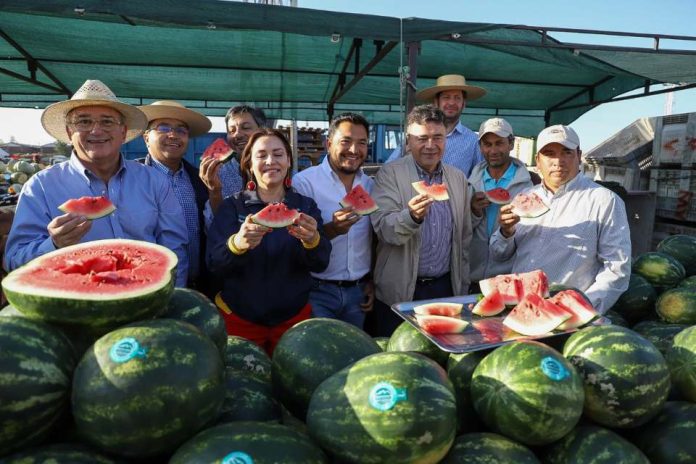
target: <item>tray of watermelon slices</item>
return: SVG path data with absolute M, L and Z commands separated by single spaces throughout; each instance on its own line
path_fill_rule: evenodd
M 525 273 L 500 275 L 480 282 L 482 294 L 398 303 L 391 308 L 444 351 L 458 353 L 487 349 L 520 339 L 535 339 L 546 338 L 574 332 L 586 325 L 603 325 L 612 323 L 607 318 L 600 315 L 581 292 L 567 287 L 556 292 L 550 297 L 548 279 L 543 271 L 538 270 Z

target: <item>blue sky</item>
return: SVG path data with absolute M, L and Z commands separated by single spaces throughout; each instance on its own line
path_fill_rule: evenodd
M 696 35 L 693 19 L 696 8 L 696 0 L 603 0 L 557 1 L 545 0 L 429 0 L 425 1 L 397 0 L 297 0 L 300 7 L 400 17 L 418 17 L 444 20 L 524 25 L 680 35 Z M 640 117 L 664 115 L 666 96 L 659 95 L 627 101 L 605 104 L 588 112 L 571 125 L 579 132 L 585 152 Z M 11 110 L 0 108 L 0 139 L 7 141 L 12 134 L 19 142 L 44 143 L 52 141 L 39 124 L 40 110 Z M 570 35 L 556 33 L 552 36 L 562 40 L 577 42 L 649 47 L 653 45 L 650 39 L 621 38 L 604 36 Z M 696 112 L 696 89 L 673 93 L 673 113 Z M 696 42 L 663 41 L 660 46 L 670 48 L 696 49 Z M 215 120 L 213 130 L 223 130 L 224 124 Z M 655 90 L 664 88 L 656 85 Z

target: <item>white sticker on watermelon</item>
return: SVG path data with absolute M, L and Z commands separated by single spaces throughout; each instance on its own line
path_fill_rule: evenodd
M 248 454 L 243 452 L 236 451 L 227 455 L 222 459 L 221 464 L 253 464 L 253 460 Z
M 109 355 L 112 361 L 118 363 L 124 363 L 134 358 L 139 357 L 143 358 L 146 357 L 147 349 L 141 346 L 137 340 L 131 337 L 127 337 L 120 340 L 113 344 L 109 352 Z
M 552 380 L 557 381 L 561 381 L 570 376 L 570 372 L 565 368 L 562 363 L 552 357 L 544 357 L 541 362 L 541 369 L 544 374 Z
M 380 382 L 371 389 L 368 399 L 369 404 L 374 408 L 381 411 L 387 411 L 392 409 L 398 402 L 408 400 L 406 389 L 396 389 L 394 386 L 387 382 Z

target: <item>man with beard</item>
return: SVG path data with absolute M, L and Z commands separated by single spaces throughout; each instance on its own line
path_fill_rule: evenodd
M 535 194 L 550 210 L 540 217 L 521 221 L 512 204 L 501 206 L 499 219 L 500 227 L 491 237 L 490 252 L 492 257 L 498 260 L 513 259 L 512 272 L 526 272 L 538 269 L 544 270 L 550 282 L 574 287 L 584 292 L 595 308 L 602 313 L 606 312 L 627 288 L 629 283 L 631 250 L 630 231 L 623 201 L 613 192 L 597 184 L 580 173 L 581 154 L 579 137 L 571 127 L 560 125 L 545 128 L 538 136 L 536 162 L 544 181 L 525 192 Z
M 452 74 L 438 77 L 436 85 L 420 91 L 415 95 L 419 101 L 430 102 L 444 113 L 447 136 L 446 149 L 442 161 L 459 169 L 469 177 L 474 166 L 483 160 L 479 147 L 477 136 L 473 131 L 461 124 L 460 119 L 467 102 L 483 97 L 487 92 L 481 87 L 467 85 L 464 76 Z M 398 147 L 390 156 L 387 163 L 397 159 L 402 156 L 402 148 Z
M 310 296 L 313 316 L 339 319 L 362 328 L 366 312 L 371 310 L 374 297 L 374 287 L 370 276 L 372 231 L 369 218 L 355 213 L 352 207 L 337 208 L 341 199 L 357 185 L 361 185 L 368 193 L 372 191 L 373 181 L 361 169 L 367 155 L 369 124 L 363 116 L 353 113 L 343 113 L 332 120 L 327 137 L 328 154 L 320 165 L 304 170 L 293 177 L 293 186 L 298 192 L 315 200 L 322 213 L 323 227 L 326 236 L 331 240 L 332 248 L 329 266 L 323 273 L 313 273 L 315 284 Z

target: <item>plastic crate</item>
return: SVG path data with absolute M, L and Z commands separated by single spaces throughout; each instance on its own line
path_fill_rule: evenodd
M 696 113 L 686 113 L 674 115 L 666 116 L 659 118 L 655 130 L 655 137 L 653 145 L 653 152 L 655 156 L 655 165 L 660 167 L 673 166 L 680 166 L 683 168 L 691 168 L 696 167 Z
M 643 171 L 636 167 L 599 165 L 583 164 L 582 170 L 584 175 L 594 180 L 609 181 L 619 182 L 626 190 L 648 190 L 649 180 L 648 171 Z
M 696 223 L 696 190 L 696 171 L 685 169 L 652 169 L 650 179 L 650 190 L 656 192 L 656 216 L 681 221 L 687 221 Z M 679 211 L 678 209 L 680 196 L 683 198 L 692 196 L 690 200 Z

